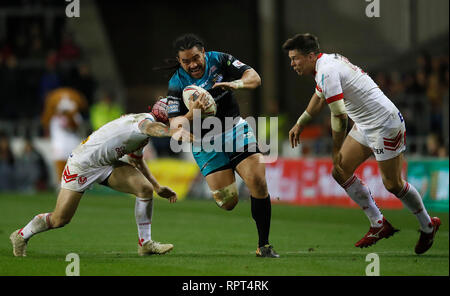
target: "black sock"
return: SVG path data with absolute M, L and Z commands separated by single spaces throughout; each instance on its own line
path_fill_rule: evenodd
M 251 197 L 251 208 L 252 216 L 256 223 L 259 239 L 258 243 L 258 247 L 265 246 L 263 245 L 269 244 L 269 234 L 271 218 L 271 207 L 270 194 L 266 198 L 262 199 Z

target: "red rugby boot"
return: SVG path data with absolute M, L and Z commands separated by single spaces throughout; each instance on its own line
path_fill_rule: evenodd
M 422 231 L 420 231 L 420 237 L 415 247 L 415 253 L 418 254 L 422 254 L 426 252 L 432 245 L 433 244 L 435 235 L 439 228 L 441 224 L 441 220 L 437 217 L 433 217 L 432 219 L 431 217 L 431 222 L 433 229 L 434 230 L 430 233 L 426 233 Z
M 396 229 L 383 217 L 383 225 L 380 227 L 370 227 L 369 231 L 366 234 L 361 240 L 356 243 L 355 242 L 355 247 L 363 248 L 368 247 L 374 244 L 379 240 L 383 238 L 388 238 L 390 237 L 400 230 Z

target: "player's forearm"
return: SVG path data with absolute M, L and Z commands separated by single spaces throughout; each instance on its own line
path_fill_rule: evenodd
M 314 93 L 306 109 L 307 112 L 313 117 L 319 114 L 326 104 L 326 101 L 322 99 L 316 94 Z
M 261 79 L 258 73 L 253 69 L 249 69 L 245 71 L 240 80 L 242 83 L 240 86 L 239 88 L 255 89 L 261 85 Z M 239 80 L 234 81 L 237 83 L 241 83 Z
M 297 123 L 302 129 L 312 120 L 314 116 L 318 115 L 325 105 L 326 103 L 324 100 L 320 99 L 320 97 L 315 94 L 314 93 L 306 109 L 300 117 L 298 118 Z
M 337 155 L 337 154 L 341 148 L 346 136 L 348 123 L 348 118 L 347 114 L 345 114 L 335 115 L 331 114 L 332 118 L 332 137 L 333 141 L 332 154 L 333 156 Z
M 145 125 L 144 129 L 144 133 L 150 136 L 155 137 L 171 137 L 174 132 L 172 129 L 162 123 L 158 122 L 152 122 Z

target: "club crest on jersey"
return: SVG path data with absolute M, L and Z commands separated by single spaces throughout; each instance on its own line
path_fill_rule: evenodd
M 81 176 L 79 176 L 78 180 L 78 184 L 82 185 L 86 183 L 87 179 L 87 177 Z

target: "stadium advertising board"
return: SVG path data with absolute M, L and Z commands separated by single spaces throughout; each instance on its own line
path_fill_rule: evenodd
M 444 160 L 412 160 L 408 161 L 408 181 L 415 186 L 423 198 L 426 207 L 431 210 L 445 212 L 449 212 L 449 163 L 448 158 Z
M 332 160 L 327 158 L 309 159 L 291 159 L 279 158 L 275 163 L 266 164 L 266 173 L 269 192 L 274 202 L 279 202 L 303 205 L 327 205 L 349 207 L 357 207 L 357 205 L 349 198 L 344 190 L 337 183 L 331 175 L 332 167 Z M 375 160 L 371 159 L 364 163 L 356 170 L 355 174 L 364 182 L 368 185 L 378 206 L 383 208 L 398 209 L 403 208 L 402 202 L 384 188 L 379 170 Z M 403 169 L 404 175 L 406 172 L 406 164 Z

